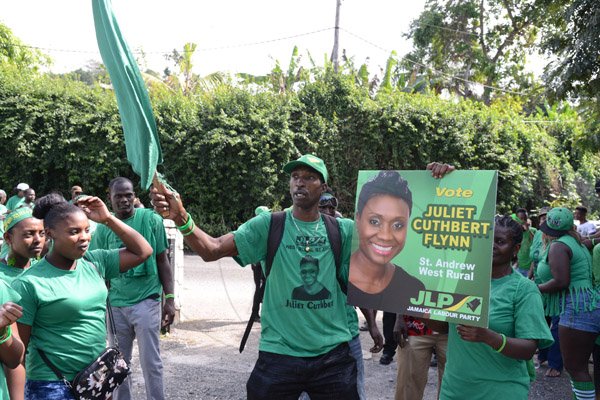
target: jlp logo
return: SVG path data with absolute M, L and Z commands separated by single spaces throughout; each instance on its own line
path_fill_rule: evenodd
M 418 306 L 423 306 L 437 308 L 441 309 L 454 304 L 454 298 L 452 294 L 438 292 L 424 291 L 420 291 L 418 298 L 411 298 L 410 300 L 413 305 Z

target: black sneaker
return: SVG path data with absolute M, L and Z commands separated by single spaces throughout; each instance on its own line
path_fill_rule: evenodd
M 380 358 L 379 363 L 383 365 L 388 365 L 392 362 L 393 358 L 393 356 L 391 356 L 388 354 L 384 353 Z

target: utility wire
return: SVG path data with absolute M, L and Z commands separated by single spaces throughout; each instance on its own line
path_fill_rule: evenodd
M 232 44 L 213 47 L 197 48 L 192 51 L 212 51 L 228 49 L 248 47 L 255 46 L 288 40 L 300 37 L 312 35 L 336 29 L 333 27 L 329 27 L 318 30 L 265 40 L 238 44 Z M 59 49 L 44 47 L 21 44 L 13 44 L 12 47 L 16 47 L 32 49 L 43 51 L 52 52 L 76 53 L 83 54 L 99 54 L 99 51 L 85 50 L 81 50 Z M 159 54 L 161 55 L 170 53 L 173 50 L 163 51 L 146 51 L 140 49 L 136 50 L 132 50 L 132 53 L 143 54 Z M 0 44 L 0 47 L 9 48 L 8 44 Z M 185 53 L 189 51 L 184 50 L 180 52 Z
M 527 93 L 514 91 L 480 83 L 473 81 L 438 70 L 432 67 L 414 60 L 407 56 L 404 56 L 404 59 L 414 65 L 429 69 L 436 74 L 440 75 L 453 80 L 458 80 L 467 83 L 488 88 L 492 90 L 499 91 L 506 93 L 519 95 L 522 96 L 527 96 Z M 369 40 L 362 37 L 344 28 L 339 28 L 342 30 L 352 36 L 376 48 L 389 54 L 391 53 L 391 50 L 382 47 Z

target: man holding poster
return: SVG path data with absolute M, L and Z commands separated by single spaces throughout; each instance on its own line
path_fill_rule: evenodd
M 493 220 L 495 211 L 497 171 L 457 171 L 441 180 L 434 179 L 425 171 L 359 171 L 356 217 L 349 277 L 348 302 L 354 305 L 419 317 L 426 316 L 436 320 L 486 327 L 488 320 Z

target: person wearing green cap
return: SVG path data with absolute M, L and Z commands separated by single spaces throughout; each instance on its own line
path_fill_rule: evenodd
M 545 236 L 546 247 L 540 258 L 538 266 L 538 275 L 541 283 L 537 286 L 542 293 L 546 315 L 551 316 L 560 316 L 559 333 L 561 344 L 561 352 L 565 368 L 570 375 L 574 399 L 593 399 L 595 395 L 594 385 L 588 369 L 588 362 L 596 339 L 600 332 L 600 310 L 597 306 L 598 292 L 593 286 L 592 267 L 592 259 L 589 251 L 581 242 L 574 226 L 573 214 L 568 208 L 556 207 L 549 211 L 545 222 L 539 226 Z
M 292 208 L 285 211 L 285 223 L 281 243 L 275 253 L 264 296 L 261 323 L 262 330 L 259 346 L 259 357 L 246 386 L 248 399 L 297 398 L 304 391 L 315 398 L 358 399 L 356 360 L 350 355 L 348 343 L 352 338 L 349 327 L 345 293 L 340 285 L 347 283 L 353 224 L 350 220 L 338 219 L 341 241 L 341 261 L 339 277 L 330 245 L 329 247 L 324 218 L 318 211 L 319 200 L 329 178 L 326 166 L 322 159 L 309 153 L 284 165 L 283 171 L 290 175 L 289 188 L 293 204 Z M 178 195 L 160 183 L 151 189 L 153 208 L 165 218 L 172 219 L 183 234 L 185 242 L 206 261 L 214 261 L 224 257 L 236 257 L 241 265 L 248 265 L 266 259 L 268 236 L 272 213 L 264 213 L 249 220 L 235 231 L 215 239 L 197 227 L 184 207 Z M 292 291 L 302 283 L 295 267 L 306 254 L 319 260 L 321 284 L 331 292 L 331 299 L 314 301 L 299 301 L 291 298 Z M 455 168 L 444 164 L 433 163 L 428 166 L 434 177 L 440 177 Z
M 562 374 L 563 364 L 562 357 L 560 353 L 560 344 L 558 330 L 560 316 L 547 317 L 547 322 L 549 323 L 554 342 L 549 348 L 539 349 L 538 356 L 538 362 L 540 365 L 547 361 L 548 367 L 545 373 L 545 377 L 558 377 Z M 537 230 L 533 239 L 530 250 L 530 256 L 532 260 L 531 268 L 527 277 L 532 280 L 538 285 L 540 282 L 537 272 L 537 268 L 544 245 L 542 240 L 543 234 L 542 230 Z M 547 214 L 551 208 L 546 205 L 539 210 L 538 214 L 539 222 L 538 226 L 545 222 Z
M 0 279 L 9 285 L 21 274 L 32 265 L 32 260 L 38 259 L 42 254 L 45 242 L 45 234 L 43 221 L 32 216 L 32 210 L 29 208 L 19 208 L 8 215 L 4 221 L 4 239 L 9 250 L 7 255 L 0 259 Z M 25 382 L 25 371 L 24 366 L 20 365 L 13 369 L 6 369 L 6 380 L 11 399 L 19 399 L 23 398 Z

